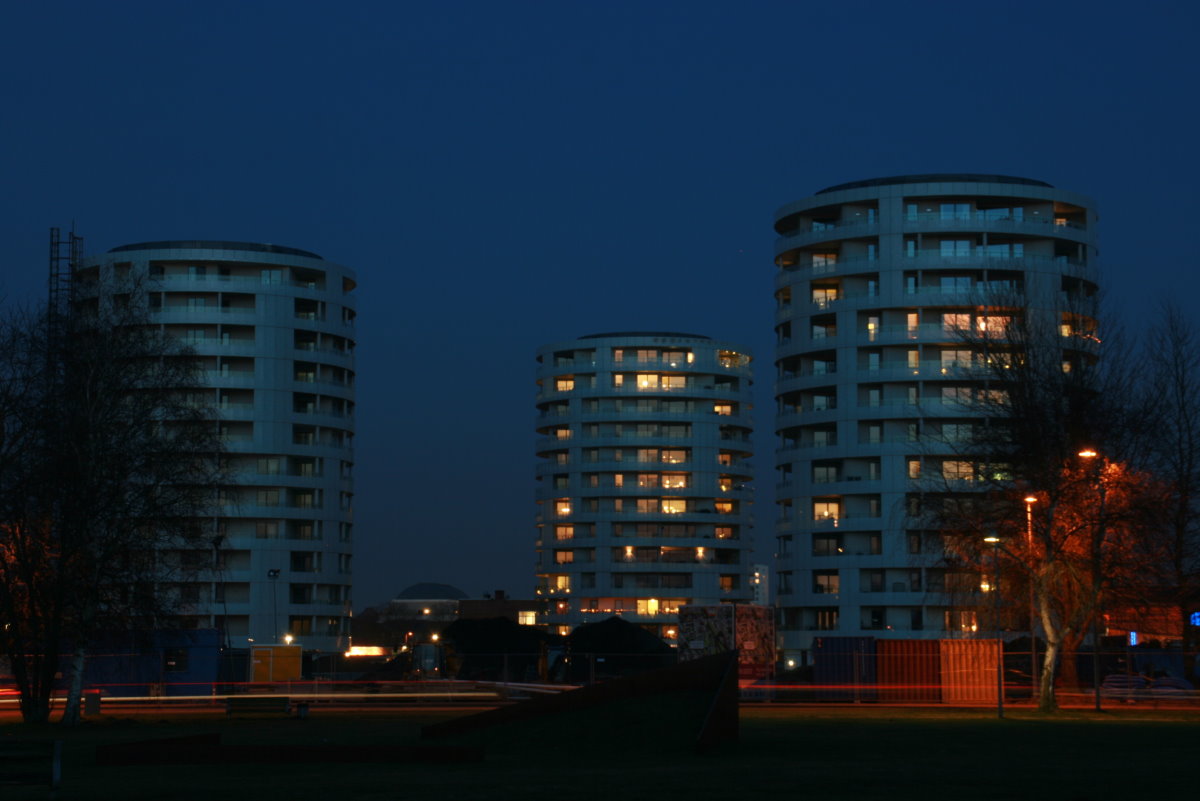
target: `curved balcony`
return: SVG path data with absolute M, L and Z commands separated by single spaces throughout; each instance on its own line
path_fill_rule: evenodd
M 148 275 L 145 280 L 145 288 L 152 291 L 220 292 L 225 291 L 247 294 L 252 293 L 256 294 L 281 285 L 275 284 L 264 284 L 260 276 L 222 276 L 214 274 L 197 275 L 181 274 Z
M 1057 222 L 1052 213 L 1044 216 L 1034 212 L 1018 217 L 1000 217 L 978 212 L 970 212 L 966 214 L 944 215 L 940 212 L 920 212 L 915 215 L 905 215 L 902 223 L 904 232 L 985 232 L 1020 234 L 1043 238 L 1050 237 L 1085 242 L 1091 240 L 1086 225 L 1071 221 Z
M 835 261 L 816 264 L 800 264 L 779 267 L 775 277 L 775 290 L 800 282 L 831 275 L 841 276 L 880 272 L 881 267 L 887 270 L 886 263 L 877 258 L 840 258 Z M 795 249 L 790 247 L 783 247 L 777 242 L 776 258 Z
M 315 411 L 309 412 L 293 411 L 286 417 L 288 421 L 296 424 L 317 426 L 323 428 L 339 429 L 349 431 L 354 428 L 354 413 L 338 413 L 326 411 Z
M 783 498 L 815 495 L 830 496 L 878 495 L 881 490 L 881 478 L 851 477 L 845 476 L 839 480 L 818 483 L 799 479 L 777 482 L 776 487 L 777 497 Z
M 266 321 L 258 315 L 254 309 L 209 307 L 165 306 L 150 311 L 150 321 L 162 324 L 182 323 L 195 324 L 264 324 Z
M 199 356 L 247 356 L 252 357 L 273 355 L 268 348 L 260 348 L 254 341 L 233 341 L 225 342 L 215 337 L 203 339 L 189 339 L 179 338 L 180 344 L 190 348 Z
M 834 423 L 846 415 L 840 414 L 838 408 L 830 408 L 820 410 L 810 410 L 777 414 L 775 420 L 776 433 L 792 428 L 803 426 Z
M 792 533 L 790 534 L 817 532 L 872 532 L 881 531 L 887 524 L 888 518 L 882 516 L 848 515 L 816 519 L 794 515 L 794 516 L 777 519 L 775 528 L 777 533 Z
M 808 223 L 808 229 L 800 231 L 795 230 L 782 233 L 777 239 L 777 252 L 782 244 L 785 249 L 798 248 L 825 242 L 833 242 L 848 239 L 878 235 L 879 226 L 876 220 L 863 218 L 831 223 Z
M 295 360 L 310 362 L 349 369 L 354 368 L 354 351 L 329 348 L 294 348 L 292 352 Z

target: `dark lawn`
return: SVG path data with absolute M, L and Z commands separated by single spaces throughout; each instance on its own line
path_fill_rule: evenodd
M 65 739 L 62 799 L 559 799 L 731 799 L 735 798 L 916 799 L 1114 799 L 1179 798 L 1195 796 L 1200 758 L 1200 713 L 1124 708 L 1100 715 L 1073 711 L 1049 719 L 1016 711 L 1000 722 L 988 711 L 873 708 L 743 708 L 741 741 L 705 758 L 691 753 L 689 735 L 698 715 L 695 703 L 670 698 L 654 702 L 626 702 L 576 714 L 572 719 L 527 721 L 436 743 L 485 745 L 487 757 L 482 764 L 446 765 L 379 764 L 185 765 L 106 767 L 95 765 L 96 744 L 221 731 L 225 744 L 420 744 L 419 726 L 462 712 L 410 711 L 355 713 L 316 710 L 308 720 L 144 713 L 129 717 L 107 716 L 64 733 L 55 727 L 35 731 L 16 723 L 0 725 L 0 742 L 61 736 Z M 3 787 L 0 796 L 5 801 L 48 797 L 45 789 Z

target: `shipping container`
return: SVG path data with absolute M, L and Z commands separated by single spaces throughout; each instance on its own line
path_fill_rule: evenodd
M 101 690 L 107 696 L 167 696 L 210 695 L 217 679 L 220 632 L 210 629 L 164 630 L 152 632 L 129 632 L 121 635 L 97 638 L 89 652 L 84 666 L 84 686 Z M 62 674 L 69 678 L 69 669 Z
M 998 665 L 1000 641 L 996 639 L 976 640 L 956 640 L 944 639 L 939 641 L 942 702 L 949 704 L 968 704 L 993 705 L 998 703 Z
M 883 702 L 937 703 L 942 699 L 940 646 L 938 640 L 900 639 L 880 639 L 876 641 L 879 700 Z
M 847 702 L 872 701 L 876 700 L 876 646 L 874 637 L 818 637 L 813 640 L 814 670 L 814 682 L 817 700 Z
M 256 645 L 251 650 L 251 681 L 257 683 L 267 683 L 301 680 L 302 648 L 297 645 Z

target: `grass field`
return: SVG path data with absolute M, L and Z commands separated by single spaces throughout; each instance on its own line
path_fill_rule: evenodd
M 366 764 L 99 766 L 95 760 L 96 745 L 219 731 L 225 744 L 420 744 L 420 726 L 463 713 L 413 710 L 363 713 L 316 712 L 307 720 L 260 718 L 226 720 L 219 714 L 104 716 L 69 731 L 0 724 L 0 742 L 57 737 L 65 739 L 61 799 L 563 799 L 732 799 L 736 798 L 919 799 L 1054 799 L 1060 801 L 1189 797 L 1196 792 L 1200 747 L 1200 714 L 1126 708 L 1104 713 L 1070 712 L 1045 719 L 1031 712 L 1013 712 L 1000 721 L 990 711 L 874 708 L 742 708 L 740 741 L 702 758 L 691 751 L 688 731 L 694 730 L 696 706 L 676 701 L 618 704 L 573 715 L 569 720 L 549 719 L 512 724 L 445 742 L 484 745 L 486 757 L 482 763 L 460 765 Z M 48 797 L 45 788 L 0 788 L 3 801 Z

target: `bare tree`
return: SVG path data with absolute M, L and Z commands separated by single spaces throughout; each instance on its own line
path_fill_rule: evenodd
M 69 648 L 72 678 L 65 721 L 77 715 L 84 659 L 90 643 L 99 633 L 161 625 L 170 608 L 170 596 L 160 590 L 181 566 L 163 555 L 211 546 L 210 515 L 220 477 L 220 435 L 214 413 L 187 393 L 199 384 L 198 364 L 187 349 L 152 325 L 137 289 L 92 287 L 84 300 L 76 300 L 69 314 L 11 313 L 0 326 L 0 535 L 0 616 L 5 622 L 0 641 L 17 681 L 25 721 L 48 721 L 55 677 Z
M 1160 486 L 1145 470 L 1148 451 L 1144 422 L 1150 406 L 1117 331 L 1108 331 L 1101 340 L 1095 302 L 1076 294 L 1073 304 L 1054 309 L 1025 308 L 1018 297 L 988 297 L 979 305 L 972 326 L 960 335 L 976 355 L 977 394 L 973 404 L 978 423 L 964 450 L 976 464 L 974 492 L 944 495 L 929 511 L 946 535 L 947 548 L 956 562 L 974 565 L 980 572 L 997 570 L 1008 601 L 1031 596 L 1047 645 L 1038 690 L 1041 710 L 1056 709 L 1055 681 L 1060 664 L 1078 648 L 1105 605 L 1144 597 L 1155 581 L 1140 567 L 1161 561 L 1155 518 L 1156 501 L 1161 500 Z M 984 536 L 999 541 L 994 551 L 983 547 Z M 1032 514 L 1026 518 L 1026 497 L 1031 498 Z M 1081 452 L 1098 454 L 1089 461 Z
M 1151 375 L 1152 396 L 1155 400 L 1154 415 L 1147 420 L 1146 430 L 1151 433 L 1151 466 L 1165 486 L 1163 521 L 1167 531 L 1167 553 L 1161 600 L 1173 604 L 1177 624 L 1183 634 L 1190 676 L 1198 646 L 1197 627 L 1191 625 L 1190 615 L 1200 598 L 1200 342 L 1178 306 L 1165 304 L 1158 324 L 1151 332 L 1147 346 Z

